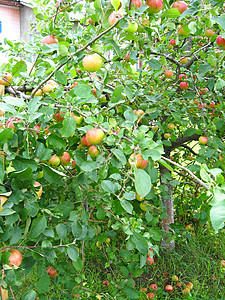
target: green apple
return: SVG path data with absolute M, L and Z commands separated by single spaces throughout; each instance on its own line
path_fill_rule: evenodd
M 130 33 L 132 33 L 136 32 L 138 28 L 138 24 L 137 23 L 133 23 L 129 21 L 128 20 L 129 27 L 126 29 L 123 30 Z

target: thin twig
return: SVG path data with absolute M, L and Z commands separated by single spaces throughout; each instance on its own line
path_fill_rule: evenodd
M 12 296 L 14 300 L 16 300 L 16 298 L 15 297 L 12 289 L 10 285 L 9 288 Z
M 112 213 L 106 209 L 102 206 L 101 206 L 105 212 L 110 214 L 122 224 L 125 225 L 122 220 L 121 220 Z M 0 249 L 1 249 L 1 248 L 0 247 Z

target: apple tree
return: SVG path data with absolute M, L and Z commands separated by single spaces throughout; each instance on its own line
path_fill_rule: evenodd
M 47 299 L 51 279 L 58 286 L 63 299 L 72 299 L 78 294 L 87 298 L 90 292 L 83 283 L 89 279 L 84 276 L 85 262 L 90 252 L 97 247 L 105 258 L 105 266 L 113 273 L 116 299 L 138 299 L 139 295 L 134 286 L 134 278 L 148 271 L 161 247 L 171 250 L 175 247 L 176 228 L 184 227 L 191 218 L 201 227 L 210 221 L 216 232 L 223 227 L 225 216 L 224 171 L 225 167 L 224 126 L 224 93 L 225 19 L 223 1 L 209 1 L 176 2 L 159 0 L 105 1 L 59 1 L 50 5 L 46 1 L 36 0 L 34 7 L 36 22 L 33 26 L 33 40 L 29 44 L 5 40 L 0 49 L 8 55 L 9 61 L 1 65 L 0 140 L 1 155 L 0 162 L 0 241 L 2 272 L 1 291 L 2 299 L 13 298 L 13 293 L 19 289 L 25 276 L 35 269 L 38 275 L 38 282 L 20 299 Z M 114 269 L 124 274 L 124 280 L 118 281 Z

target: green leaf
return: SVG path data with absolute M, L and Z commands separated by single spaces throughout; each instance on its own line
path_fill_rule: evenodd
M 61 178 L 65 176 L 67 176 L 63 173 L 58 171 L 57 170 L 46 165 L 43 165 L 44 177 L 48 182 L 55 184 L 59 184 L 61 182 Z
M 81 236 L 82 232 L 82 227 L 78 221 L 76 219 L 71 225 L 72 231 L 74 238 L 79 238 Z
M 66 237 L 67 233 L 67 229 L 66 225 L 62 224 L 58 224 L 56 227 L 56 231 L 60 239 L 62 239 Z
M 48 274 L 45 274 L 44 276 L 37 281 L 36 286 L 38 293 L 47 293 L 49 288 L 50 282 L 50 278 Z
M 161 159 L 160 158 L 159 163 L 165 167 L 170 171 L 173 172 L 173 168 L 167 163 L 166 164 L 165 160 Z
M 20 74 L 20 72 L 26 72 L 27 70 L 27 66 L 25 62 L 24 61 L 20 61 L 18 62 L 13 66 L 12 71 L 12 75 L 17 76 L 21 75 Z
M 214 87 L 215 90 L 219 90 L 223 88 L 225 85 L 225 81 L 223 79 L 219 78 L 216 83 Z
M 47 137 L 47 142 L 52 146 L 54 146 L 54 148 L 61 149 L 61 148 L 65 148 L 66 146 L 66 141 L 60 137 L 55 134 L 50 134 L 48 138 Z
M 125 165 L 127 161 L 127 160 L 122 149 L 115 149 L 113 152 L 113 153 L 122 164 Z
M 38 217 L 33 220 L 31 228 L 30 233 L 31 238 L 35 239 L 36 238 L 46 229 L 47 225 L 46 217 L 44 216 L 40 216 Z
M 72 246 L 71 246 L 67 248 L 67 253 L 69 257 L 72 261 L 76 261 L 78 259 L 79 255 L 78 249 L 76 247 Z
M 90 86 L 85 84 L 81 84 L 79 83 L 78 85 L 73 88 L 74 93 L 79 97 L 82 98 L 90 98 L 92 96 L 91 92 L 91 88 Z
M 0 129 L 0 142 L 1 144 L 6 143 L 13 138 L 13 130 L 10 128 L 4 128 L 6 129 L 1 130 L 3 129 Z
M 133 288 L 129 286 L 125 286 L 123 289 L 124 293 L 127 295 L 128 299 L 139 299 L 139 293 Z
M 55 73 L 55 77 L 57 82 L 63 84 L 63 85 L 67 85 L 67 76 L 64 74 L 65 73 L 59 70 L 58 69 Z
M 211 182 L 211 178 L 210 177 L 204 168 L 201 167 L 200 171 L 200 175 L 202 179 L 206 182 Z
M 31 159 L 27 159 L 23 157 L 19 156 L 17 156 L 15 160 L 14 158 L 13 164 L 13 168 L 14 167 L 16 171 L 21 171 L 29 167 L 31 168 L 34 173 L 37 169 L 37 165 L 36 161 Z
M 26 107 L 26 104 L 22 98 L 20 98 L 9 96 L 4 96 L 3 99 L 4 102 L 8 104 L 22 108 L 23 106 L 23 108 Z
M 223 15 L 219 17 L 212 17 L 211 20 L 217 23 L 221 26 L 224 31 L 225 29 L 225 16 Z
M 129 109 L 124 112 L 124 117 L 129 121 L 133 123 L 138 119 L 138 118 L 137 114 L 134 114 L 132 110 Z
M 0 155 L 0 183 L 3 184 L 4 174 L 4 165 L 2 157 Z
M 90 172 L 98 168 L 97 163 L 92 161 L 86 161 L 82 163 L 80 167 L 82 171 L 83 170 L 85 172 Z
M 170 9 L 164 12 L 161 16 L 161 18 L 167 17 L 168 18 L 176 18 L 180 16 L 181 15 L 177 8 L 170 8 Z
M 148 60 L 148 64 L 150 67 L 151 68 L 154 70 L 160 70 L 161 69 L 161 65 L 160 61 L 159 61 L 155 59 L 151 59 L 149 62 Z
M 147 256 L 148 250 L 148 244 L 146 240 L 146 238 L 145 238 L 140 234 L 136 232 L 134 232 L 132 237 L 131 238 L 132 240 L 135 244 L 138 251 L 142 254 Z
M 225 200 L 224 200 L 217 202 L 212 208 L 210 211 L 210 216 L 213 228 L 215 229 L 215 233 L 219 233 L 218 232 L 219 229 L 224 227 L 225 217 Z
M 120 201 L 121 205 L 124 209 L 125 210 L 130 214 L 132 214 L 133 209 L 133 205 L 128 201 L 126 200 L 122 200 Z
M 13 172 L 11 175 L 12 178 L 17 178 L 22 180 L 22 181 L 30 179 L 32 175 L 32 169 L 29 165 L 28 167 L 22 170 L 17 172 Z
M 0 213 L 0 216 L 6 216 L 11 215 L 17 213 L 15 211 L 10 208 L 5 207 L 5 209 L 4 207 Z
M 135 169 L 134 173 L 135 179 L 135 187 L 136 191 L 140 197 L 141 198 L 143 198 L 150 192 L 151 188 L 151 179 L 149 175 L 144 170 L 140 169 Z
M 102 189 L 111 194 L 114 194 L 116 190 L 115 184 L 109 180 L 103 180 L 101 183 L 101 185 Z
M 43 160 L 49 160 L 51 158 L 53 150 L 49 149 L 47 149 L 43 143 L 39 142 L 37 142 L 36 156 L 40 159 L 39 160 L 45 161 Z
M 28 107 L 28 111 L 31 115 L 32 114 L 37 111 L 37 110 L 41 104 L 40 101 L 39 97 L 34 97 L 33 99 L 29 100 Z
M 76 129 L 76 122 L 74 118 L 72 117 L 68 117 L 64 118 L 64 119 L 62 123 L 63 127 L 61 130 L 62 137 L 69 137 L 73 134 Z
M 37 293 L 33 290 L 28 291 L 24 296 L 23 294 L 22 300 L 35 300 L 35 299 L 37 295 Z
M 77 260 L 72 262 L 75 269 L 80 272 L 81 270 L 82 272 L 83 266 L 83 262 L 81 258 L 79 256 Z

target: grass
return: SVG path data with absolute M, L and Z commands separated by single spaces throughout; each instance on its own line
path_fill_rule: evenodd
M 195 300 L 200 299 L 206 300 L 210 299 L 225 300 L 225 273 L 221 273 L 218 267 L 219 261 L 225 258 L 225 230 L 221 230 L 219 234 L 215 235 L 210 227 L 206 227 L 198 232 L 192 237 L 188 232 L 184 232 L 176 239 L 176 248 L 173 252 L 161 251 L 159 256 L 154 256 L 156 264 L 150 266 L 146 266 L 145 271 L 138 277 L 133 279 L 135 284 L 135 288 L 139 291 L 139 300 L 146 299 L 146 293 L 151 291 L 149 289 L 149 285 L 153 283 L 158 284 L 158 291 L 154 293 L 156 299 L 191 299 Z M 126 278 L 115 265 L 113 268 L 114 276 L 110 267 L 104 267 L 107 261 L 105 256 L 102 251 L 96 248 L 88 253 L 83 274 L 83 289 L 79 291 L 80 299 L 96 299 L 97 294 L 103 295 L 101 299 L 114 300 L 130 299 L 123 296 L 119 296 L 119 290 L 115 283 L 114 275 L 116 276 L 119 283 Z M 53 279 L 50 287 L 51 291 L 47 293 L 43 299 L 74 299 L 58 281 L 57 283 L 57 277 Z M 35 285 L 38 279 L 36 267 L 34 270 L 25 278 L 24 283 L 20 289 L 20 292 L 14 293 L 16 299 L 22 299 L 21 294 L 30 289 L 35 289 Z M 188 282 L 192 282 L 194 286 L 190 294 L 184 297 L 182 290 Z M 173 275 L 177 275 L 182 285 L 180 289 L 176 285 L 171 279 Z M 174 288 L 173 292 L 169 293 L 164 292 L 166 284 L 172 284 Z M 106 279 L 109 283 L 109 287 L 103 286 L 102 283 Z M 148 292 L 141 292 L 141 288 L 147 288 Z M 214 281 L 211 276 L 215 277 Z

